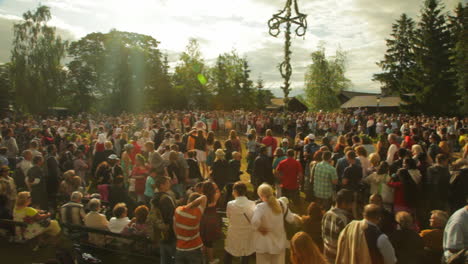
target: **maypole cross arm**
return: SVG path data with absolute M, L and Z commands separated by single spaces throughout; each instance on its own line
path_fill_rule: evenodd
M 300 37 L 305 35 L 307 28 L 307 21 L 306 19 L 307 15 L 300 13 L 298 7 L 297 0 L 287 0 L 284 9 L 273 15 L 273 17 L 268 21 L 269 31 L 269 35 L 276 37 L 280 34 L 281 30 L 281 25 L 285 25 L 285 56 L 284 60 L 279 67 L 281 76 L 284 80 L 284 86 L 280 88 L 284 91 L 285 102 L 287 106 L 287 101 L 290 90 L 290 78 L 292 74 L 292 69 L 290 61 L 291 49 L 290 51 L 291 41 L 291 25 L 293 24 L 297 26 L 295 30 L 295 34 Z M 294 15 L 291 13 L 294 11 Z
M 280 28 L 281 24 L 288 23 L 292 23 L 297 25 L 297 28 L 295 30 L 296 35 L 301 37 L 305 35 L 307 27 L 307 21 L 306 19 L 307 15 L 300 13 L 298 7 L 297 0 L 287 0 L 284 9 L 273 15 L 273 16 L 268 22 L 269 30 L 269 34 L 272 36 L 277 37 L 281 31 Z M 291 18 L 292 12 L 292 4 L 294 4 L 295 16 Z

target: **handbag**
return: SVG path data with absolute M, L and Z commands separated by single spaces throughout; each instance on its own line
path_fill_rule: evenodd
M 130 178 L 129 181 L 129 186 L 128 190 L 129 192 L 133 192 L 135 191 L 135 187 L 136 179 L 132 178 Z
M 293 224 L 288 223 L 286 220 L 286 216 L 287 216 L 289 212 L 289 208 L 286 204 L 286 210 L 284 207 L 282 202 L 279 202 L 281 206 L 283 212 L 283 219 L 284 227 L 287 239 L 289 240 L 293 237 L 295 233 L 299 232 L 299 227 Z
M 465 253 L 467 252 L 467 249 L 463 249 L 453 255 L 447 260 L 447 264 L 462 264 L 466 263 L 465 260 L 467 257 Z
M 50 218 L 47 218 L 43 219 L 39 221 L 38 220 L 38 224 L 42 227 L 45 228 L 49 227 L 50 223 L 51 223 L 51 219 Z

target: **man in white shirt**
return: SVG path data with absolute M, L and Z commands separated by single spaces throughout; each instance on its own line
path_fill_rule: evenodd
M 109 230 L 114 233 L 121 233 L 123 229 L 127 226 L 130 221 L 128 217 L 127 218 L 128 210 L 125 203 L 119 203 L 115 205 L 113 209 L 113 213 L 114 217 L 111 218 L 109 222 Z
M 388 237 L 383 233 L 381 231 L 377 225 L 382 217 L 382 208 L 374 204 L 370 204 L 365 206 L 364 211 L 364 218 L 368 226 L 364 231 L 369 250 L 370 255 L 373 263 L 378 263 L 393 264 L 397 261 L 394 249 Z
M 387 152 L 387 158 L 386 160 L 389 165 L 393 164 L 396 155 L 395 155 L 400 147 L 399 146 L 397 142 L 397 135 L 392 133 L 388 135 L 388 139 L 390 146 Z

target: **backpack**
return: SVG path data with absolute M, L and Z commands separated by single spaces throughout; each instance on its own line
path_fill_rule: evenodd
M 60 160 L 60 166 L 62 170 L 62 171 L 66 172 L 66 171 L 74 169 L 73 154 L 69 151 L 68 151 L 64 153 Z
M 163 142 L 165 133 L 165 130 L 162 126 L 155 135 L 154 138 L 154 148 L 157 149 L 158 149 L 162 142 Z
M 314 142 L 312 142 L 304 146 L 304 154 L 305 152 L 309 153 L 308 160 L 313 160 L 314 155 L 320 148 L 320 146 Z
M 173 203 L 173 201 L 174 200 L 170 198 L 168 194 L 163 193 L 160 195 L 156 195 L 156 197 L 155 198 L 158 206 L 156 207 L 153 206 L 148 217 L 151 220 L 153 229 L 153 233 L 155 237 L 162 241 L 167 240 L 170 238 L 170 231 L 172 227 L 171 227 L 164 222 L 160 208 L 160 202 L 163 198 L 167 196 L 169 200 Z M 175 208 L 175 204 L 172 205 L 174 205 L 174 209 Z

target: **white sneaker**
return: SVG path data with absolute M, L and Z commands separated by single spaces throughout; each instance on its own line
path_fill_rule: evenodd
M 211 261 L 210 260 L 209 264 L 217 264 L 221 261 L 219 259 L 215 259 Z

